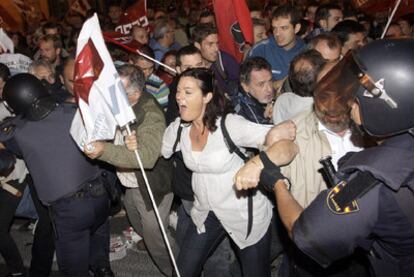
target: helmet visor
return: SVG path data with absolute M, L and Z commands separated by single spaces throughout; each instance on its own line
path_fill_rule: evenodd
M 358 76 L 362 76 L 362 72 L 354 59 L 352 54 L 348 53 L 345 57 L 324 76 L 317 84 L 314 93 L 315 101 L 324 102 L 328 100 L 333 101 L 344 108 L 348 106 L 349 107 L 355 99 L 358 91 L 361 87 L 361 83 Z

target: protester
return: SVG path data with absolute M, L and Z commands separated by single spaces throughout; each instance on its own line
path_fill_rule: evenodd
M 194 68 L 188 70 L 181 74 L 177 89 L 177 101 L 180 108 L 180 118 L 176 119 L 167 129 L 164 135 L 162 152 L 165 157 L 169 157 L 173 154 L 172 149 L 177 136 L 177 131 L 182 119 L 184 123 L 178 150 L 182 152 L 186 166 L 193 171 L 192 184 L 195 196 L 195 201 L 191 213 L 193 223 L 187 228 L 186 239 L 181 247 L 177 262 L 182 276 L 195 276 L 199 274 L 208 256 L 212 252 L 227 233 L 235 244 L 240 257 L 242 270 L 245 276 L 270 276 L 270 264 L 269 260 L 270 242 L 270 230 L 269 226 L 272 215 L 271 205 L 265 196 L 258 191 L 252 196 L 254 208 L 251 215 L 247 215 L 247 208 L 248 196 L 235 194 L 232 179 L 236 170 L 242 165 L 243 161 L 235 154 L 231 154 L 225 143 L 220 125 L 220 118 L 231 111 L 230 106 L 223 93 L 213 86 L 214 82 L 213 75 L 205 69 Z M 241 117 L 229 114 L 225 123 L 230 136 L 238 146 L 256 148 L 265 142 L 265 137 L 270 128 L 249 122 Z M 293 129 L 280 129 L 274 131 L 282 137 L 290 138 L 294 135 Z M 252 217 L 252 224 L 251 234 L 247 227 L 248 217 Z
M 154 98 L 144 91 L 145 77 L 141 70 L 132 65 L 123 65 L 118 69 L 121 80 L 126 90 L 129 102 L 133 108 L 138 122 L 134 127 L 134 133 L 139 139 L 139 148 L 140 156 L 159 210 L 161 218 L 166 228 L 168 225 L 168 217 L 174 195 L 170 192 L 171 164 L 167 161 L 160 157 L 161 142 L 165 127 L 165 121 L 163 112 Z M 85 147 L 84 152 L 92 159 L 99 159 L 117 167 L 117 171 L 123 185 L 127 187 L 124 202 L 129 219 L 136 231 L 142 234 L 146 246 L 156 265 L 165 276 L 171 276 L 172 267 L 158 224 L 154 211 L 150 202 L 143 177 L 134 153 L 127 150 L 123 143 L 123 137 L 119 131 L 114 143 L 98 141 L 89 144 L 93 147 Z M 169 241 L 172 247 L 174 240 L 169 236 Z
M 137 116 L 151 117 L 154 112 L 159 111 L 156 101 L 165 113 L 167 125 L 172 122 L 168 142 L 177 141 L 176 153 L 180 152 L 182 146 L 188 146 L 192 140 L 197 145 L 196 140 L 197 120 L 191 120 L 185 124 L 180 117 L 188 115 L 190 107 L 197 106 L 196 110 L 205 106 L 206 110 L 199 111 L 208 117 L 211 113 L 210 109 L 217 109 L 217 120 L 208 124 L 204 124 L 205 128 L 203 135 L 208 137 L 206 145 L 200 155 L 207 154 L 207 158 L 198 163 L 207 166 L 201 169 L 196 167 L 195 162 L 191 148 L 184 148 L 185 152 L 184 159 L 177 158 L 180 154 L 174 154 L 175 177 L 161 182 L 151 180 L 150 183 L 163 184 L 165 189 L 169 189 L 171 185 L 175 198 L 173 205 L 169 202 L 163 206 L 162 211 L 163 222 L 166 223 L 171 208 L 178 213 L 178 224 L 176 236 L 179 246 L 183 246 L 185 250 L 181 254 L 179 267 L 183 267 L 183 256 L 192 256 L 192 250 L 188 246 L 201 234 L 196 234 L 195 230 L 200 229 L 201 224 L 197 213 L 201 207 L 200 200 L 205 200 L 205 195 L 200 195 L 200 188 L 205 185 L 200 183 L 200 178 L 225 175 L 224 181 L 220 183 L 227 189 L 224 194 L 230 195 L 230 188 L 232 183 L 229 176 L 236 166 L 235 160 L 240 161 L 221 144 L 216 144 L 222 136 L 220 123 L 220 119 L 226 109 L 210 100 L 205 103 L 199 99 L 207 99 L 218 91 L 210 92 L 204 90 L 203 85 L 204 81 L 196 79 L 200 76 L 180 76 L 190 69 L 201 68 L 209 69 L 214 76 L 214 87 L 218 87 L 221 95 L 225 95 L 232 103 L 236 112 L 255 123 L 271 124 L 273 118 L 273 123 L 279 123 L 286 119 L 293 119 L 297 126 L 299 136 L 295 139 L 301 143 L 298 156 L 303 157 L 306 162 L 302 163 L 296 158 L 283 171 L 292 168 L 290 173 L 286 173 L 292 180 L 292 193 L 304 206 L 308 205 L 319 191 L 325 187 L 319 173 L 311 171 L 318 166 L 317 160 L 309 161 L 309 156 L 315 157 L 323 154 L 332 154 L 335 161 L 348 147 L 348 135 L 352 132 L 352 140 L 357 133 L 349 123 L 349 109 L 345 109 L 340 105 L 333 104 L 343 100 L 325 96 L 320 91 L 314 95 L 317 80 L 316 75 L 321 70 L 320 76 L 329 72 L 334 66 L 348 55 L 353 55 L 368 42 L 380 37 L 385 30 L 386 38 L 396 38 L 413 39 L 413 13 L 412 6 L 406 1 L 402 1 L 394 16 L 390 19 L 391 24 L 384 30 L 390 14 L 392 7 L 385 7 L 385 2 L 371 9 L 368 0 L 363 6 L 361 1 L 315 1 L 311 0 L 297 1 L 288 1 L 289 3 L 277 4 L 272 1 L 266 1 L 265 5 L 259 5 L 259 1 L 227 1 L 235 8 L 220 9 L 218 4 L 223 1 L 194 0 L 190 1 L 146 1 L 142 0 L 130 1 L 121 0 L 95 1 L 78 0 L 74 1 L 60 1 L 58 6 L 50 4 L 48 12 L 44 11 L 45 5 L 37 6 L 32 4 L 28 1 L 15 1 L 22 16 L 22 20 L 14 14 L 13 9 L 8 9 L 5 1 L 0 1 L 0 9 L 5 10 L 0 19 L 0 26 L 5 32 L 0 32 L 0 62 L 8 66 L 12 75 L 22 72 L 28 72 L 41 79 L 47 90 L 53 97 L 48 99 L 46 108 L 42 105 L 45 101 L 35 102 L 32 108 L 38 111 L 47 111 L 51 113 L 40 120 L 34 122 L 20 115 L 23 119 L 10 130 L 14 130 L 18 133 L 29 125 L 41 126 L 25 137 L 31 139 L 18 146 L 22 148 L 38 143 L 47 149 L 41 151 L 36 161 L 46 160 L 52 164 L 43 175 L 55 178 L 57 160 L 66 166 L 65 172 L 77 172 L 77 165 L 66 160 L 74 153 L 63 153 L 51 150 L 54 146 L 71 151 L 78 151 L 71 143 L 70 137 L 61 138 L 62 134 L 48 129 L 42 129 L 53 116 L 66 116 L 63 124 L 67 130 L 76 107 L 76 100 L 73 95 L 75 90 L 79 90 L 80 82 L 74 88 L 75 68 L 77 72 L 77 76 L 81 75 L 83 60 L 79 60 L 76 67 L 73 54 L 82 51 L 96 57 L 96 52 L 93 46 L 102 49 L 91 40 L 84 49 L 76 49 L 79 33 L 85 20 L 96 11 L 102 28 L 106 32 L 120 31 L 123 33 L 117 44 L 106 42 L 109 50 L 117 68 L 122 67 L 124 63 L 131 63 L 124 68 L 134 68 L 132 64 L 140 68 L 145 77 L 145 88 L 140 94 L 146 97 L 139 97 L 133 108 L 140 107 L 142 114 L 136 112 Z M 237 262 L 234 262 L 234 254 L 229 245 L 228 241 L 235 241 L 237 253 L 245 250 L 240 242 L 248 241 L 249 247 L 255 247 L 256 243 L 262 243 L 268 239 L 266 231 L 267 226 L 268 214 L 257 215 L 262 210 L 267 210 L 267 205 L 259 201 L 260 205 L 254 207 L 258 223 L 254 221 L 252 234 L 248 237 L 234 239 L 235 233 L 229 226 L 226 216 L 222 217 L 221 210 L 217 211 L 216 206 L 207 211 L 208 218 L 206 222 L 210 223 L 211 214 L 223 220 L 217 225 L 220 230 L 220 236 L 232 232 L 233 240 L 225 239 L 214 253 L 209 249 L 202 250 L 194 257 L 197 261 L 184 267 L 184 273 L 194 269 L 199 273 L 202 267 L 204 276 L 239 276 Z M 172 269 L 165 251 L 157 251 L 164 248 L 163 242 L 157 235 L 157 227 L 151 216 L 152 209 L 142 209 L 140 199 L 134 196 L 141 195 L 147 205 L 146 191 L 142 192 L 141 180 L 136 187 L 127 189 L 125 198 L 115 198 L 124 200 L 130 223 L 139 234 L 143 235 L 144 229 L 139 219 L 143 216 L 145 223 L 145 236 L 140 245 L 145 251 L 145 244 L 156 265 L 160 268 L 164 275 L 171 274 Z M 258 127 L 261 131 L 254 134 L 254 129 L 244 121 L 239 123 L 235 115 L 229 113 L 228 120 L 231 124 L 237 121 L 234 126 L 228 127 L 231 136 L 236 134 L 235 144 L 242 147 L 241 141 L 248 140 L 247 145 L 256 144 L 259 135 L 263 135 L 264 131 Z M 93 59 L 93 69 L 87 72 L 89 78 L 82 79 L 87 81 L 82 84 L 85 91 L 97 76 L 108 69 L 106 60 L 102 65 L 100 59 Z M 43 261 L 36 261 L 38 268 L 44 272 L 50 271 L 51 244 L 53 236 L 45 232 L 50 240 L 41 247 L 44 251 Z M 245 204 L 245 197 L 233 202 L 234 213 L 239 212 L 238 217 L 234 216 L 235 224 L 248 225 L 248 211 L 240 208 Z M 8 209 L 4 208 L 4 214 L 7 214 L 7 220 L 2 221 L 1 231 L 4 236 L 4 245 L 13 243 L 6 228 L 10 226 L 11 215 L 15 205 L 19 200 L 14 199 Z M 78 180 L 80 175 L 75 173 L 61 182 L 52 186 L 62 192 L 64 188 L 60 185 L 71 182 L 67 187 L 71 193 L 78 192 L 79 186 L 85 182 Z M 197 97 L 194 93 L 183 96 L 182 84 L 178 91 L 178 104 L 177 100 L 177 87 L 180 80 L 185 80 L 187 85 L 189 79 L 196 82 Z M 210 151 L 210 145 L 217 145 L 228 164 L 224 164 L 220 157 L 215 159 L 213 166 L 220 165 L 223 172 L 217 173 L 216 168 L 211 166 L 209 158 L 215 154 Z M 58 242 L 58 263 L 62 268 L 66 267 L 67 256 L 62 258 L 62 249 L 72 242 L 66 238 L 60 238 Z M 106 257 L 100 266 L 92 265 L 91 275 L 93 270 L 96 276 L 112 275 Z M 219 18 L 229 19 L 230 14 L 244 14 L 243 18 L 232 20 L 228 24 L 240 24 L 234 28 L 224 27 L 214 19 Z M 137 134 L 138 146 L 146 145 L 151 141 L 155 147 L 160 136 L 155 134 L 152 141 Z M 286 272 L 285 265 L 294 265 L 299 259 L 287 252 L 286 257 L 292 257 L 291 261 L 284 262 L 279 274 L 283 277 Z M 314 132 L 310 138 L 312 145 L 303 147 L 303 134 L 309 131 Z M 32 250 L 33 254 L 32 264 L 38 258 L 39 244 L 36 236 Z M 87 258 L 83 256 L 84 261 L 72 266 L 74 270 L 85 272 Z M 127 154 L 119 160 L 133 155 L 123 145 L 122 139 L 117 134 L 117 139 L 113 142 L 123 147 Z M 25 273 L 21 263 L 13 269 L 6 260 L 10 273 Z M 0 104 L 1 118 L 10 115 L 4 101 Z M 103 208 L 99 216 L 89 216 L 89 219 L 99 221 L 108 215 Z M 224 44 L 232 40 L 240 42 L 243 34 L 245 44 L 234 43 L 234 50 Z M 39 231 L 46 226 L 44 216 L 40 213 Z M 308 187 L 302 186 L 301 180 L 309 180 L 311 176 L 315 177 Z M 3 166 L 9 159 L 7 150 L 0 150 L 0 154 L 5 156 Z M 93 167 L 90 172 L 96 172 L 102 170 L 90 165 L 88 160 L 84 169 Z M 16 135 L 11 131 L 9 135 L 4 128 L 0 128 L 0 133 L 8 137 Z M 106 147 L 104 152 L 118 153 L 107 150 L 112 146 L 112 140 L 104 143 Z M 181 119 L 183 127 L 181 136 L 177 136 L 178 126 Z M 63 217 L 52 214 L 56 222 L 67 221 Z M 118 163 L 113 161 L 112 157 L 107 163 L 95 161 L 102 165 L 113 167 L 109 163 Z M 162 159 L 157 156 L 154 150 L 152 158 L 157 159 L 154 169 Z M 195 176 L 192 181 L 191 172 L 185 165 L 190 164 L 190 169 L 195 169 Z M 151 112 L 145 107 L 141 108 L 143 102 L 151 104 Z M 252 268 L 244 262 L 243 271 L 248 272 Z M 105 235 L 102 241 L 107 241 L 106 221 L 103 226 Z M 31 14 L 40 14 L 40 7 L 44 15 L 35 19 Z M 17 178 L 20 185 L 19 189 L 30 186 L 21 183 L 21 178 Z M 36 267 L 31 265 L 31 276 L 35 276 Z M 372 98 L 379 101 L 387 96 L 384 92 L 380 97 Z M 0 91 L 5 84 L 0 75 Z M 388 91 L 388 79 L 383 86 L 384 91 Z M 226 201 L 234 200 L 232 195 L 222 204 L 230 206 Z M 187 226 L 191 227 L 189 233 L 191 237 L 186 238 Z M 41 163 L 30 161 L 31 167 L 37 166 Z M 39 187 L 39 176 L 34 176 L 37 181 L 34 187 Z M 239 132 L 243 132 L 243 139 L 237 140 Z M 34 62 L 19 54 L 24 54 L 33 58 Z M 42 190 L 39 195 L 42 200 L 46 192 Z M 77 216 L 84 215 L 84 213 L 70 211 Z M 141 249 L 133 244 L 126 244 L 134 249 Z M 235 231 L 244 231 L 247 235 L 247 228 L 240 228 Z M 194 104 L 191 96 L 196 98 L 199 104 Z M 139 172 L 135 166 L 131 175 Z M 263 228 L 261 233 L 256 230 L 259 225 Z M 51 137 L 43 140 L 42 136 L 47 134 Z M 332 122 L 341 125 L 337 130 Z M 380 79 L 376 80 L 378 87 L 382 84 Z M 43 87 L 38 91 L 43 95 L 45 91 Z M 307 267 L 298 266 L 297 272 Z M 61 115 L 62 109 L 70 113 Z M 256 236 L 256 241 L 250 241 L 252 236 Z M 261 271 L 264 267 L 264 261 L 259 267 Z M 278 237 L 272 234 L 272 242 Z M 214 181 L 212 187 L 217 185 L 219 181 Z M 253 18 L 251 28 L 249 16 Z M 169 69 L 163 65 L 169 66 L 177 71 Z M 94 100 L 87 104 L 94 106 Z M 199 141 L 203 142 L 205 138 L 201 136 Z M 310 196 L 303 201 L 303 195 Z M 214 254 L 207 259 L 207 253 Z M 253 42 L 248 42 L 252 34 Z M 67 196 L 58 194 L 61 199 Z M 3 172 L 4 178 L 8 178 L 7 174 Z M 53 140 L 46 145 L 47 139 Z M 45 181 L 45 187 L 51 183 Z M 169 192 L 166 199 L 172 197 Z M 323 224 L 317 228 L 326 228 Z M 100 32 L 98 27 L 93 32 Z M 105 39 L 110 34 L 104 33 Z M 7 253 L 16 254 L 15 250 Z M 15 254 L 15 261 L 20 261 Z M 280 266 L 276 266 L 274 271 L 278 270 Z M 98 267 L 104 271 L 97 272 Z M 240 9 L 248 8 L 240 13 Z M 116 86 L 124 84 L 120 81 Z M 111 108 L 115 106 L 109 101 Z M 9 142 L 5 146 L 12 147 Z M 91 178 L 92 174 L 84 174 Z M 7 205 L 8 201 L 4 201 L 3 205 Z M 227 165 L 231 170 L 225 170 Z M 237 33 L 239 26 L 241 33 Z M 240 130 L 233 130 L 238 126 Z M 160 191 L 155 189 L 156 195 Z M 147 234 L 152 230 L 154 234 Z M 260 275 L 259 271 L 253 275 Z M 14 53 L 11 51 L 14 44 Z M 222 50 L 227 48 L 228 53 Z M 69 60 L 64 59 L 69 55 Z M 152 58 L 162 63 L 155 62 Z M 33 170 L 35 175 L 38 170 Z M 10 183 L 15 186 L 15 181 Z M 247 149 L 248 153 L 253 149 Z M 151 169 L 147 168 L 151 175 Z M 174 180 L 178 175 L 178 181 Z M 188 100 L 190 104 L 184 103 Z M 192 186 L 196 188 L 195 193 Z M 204 256 L 200 257 L 202 251 Z M 200 72 L 205 69 L 198 69 Z M 210 238 L 211 233 L 207 232 Z M 31 193 L 35 193 L 34 188 Z M 63 231 L 58 227 L 58 231 Z M 1 196 L 3 191 L 0 189 Z
M 273 78 L 274 81 L 283 79 L 287 76 L 289 65 L 292 59 L 304 49 L 304 42 L 296 36 L 300 29 L 300 12 L 297 8 L 287 4 L 277 8 L 272 15 L 272 19 L 271 20 L 273 35 L 259 43 L 251 49 L 249 56 L 251 57 L 256 56 L 262 57 L 268 61 L 271 65 Z

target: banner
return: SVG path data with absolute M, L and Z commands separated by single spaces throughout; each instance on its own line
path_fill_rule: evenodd
M 0 47 L 2 50 L 2 52 L 14 53 L 14 46 L 13 42 L 8 35 L 4 32 L 3 28 L 0 28 Z
M 135 120 L 134 113 L 129 105 L 127 97 L 119 76 L 107 49 L 103 38 L 97 15 L 95 14 L 92 18 L 88 19 L 84 24 L 80 33 L 77 44 L 77 53 L 75 63 L 74 90 L 79 107 L 79 109 L 73 120 L 70 132 L 77 144 L 82 150 L 84 145 L 97 140 L 110 140 L 114 139 L 116 127 L 120 126 L 122 127 Z
M 362 1 L 366 3 L 360 6 L 360 10 L 368 14 L 373 15 L 387 15 L 391 12 L 395 5 L 396 4 L 396 0 L 370 0 L 366 1 Z M 412 0 L 402 0 L 402 1 L 395 15 L 395 19 L 403 15 L 411 13 L 414 13 L 414 1 Z
M 20 54 L 17 54 L 5 53 L 0 55 L 0 63 L 2 63 L 6 65 L 10 70 L 11 74 L 14 75 L 18 73 L 25 73 L 27 72 L 29 67 L 32 62 L 32 60 L 28 57 L 24 55 Z
M 253 25 L 249 10 L 245 1 L 246 0 L 214 0 L 214 8 L 216 19 L 216 24 L 218 29 L 219 45 L 220 50 L 224 51 L 230 54 L 240 63 L 243 57 L 242 48 L 245 43 L 253 44 Z
M 119 46 L 130 52 L 134 53 L 138 53 L 140 50 L 142 46 L 140 43 L 132 39 L 131 36 L 122 34 L 123 33 L 115 32 L 103 32 L 103 36 L 105 41 Z
M 120 19 L 119 24 L 114 30 L 123 34 L 129 34 L 131 29 L 134 25 L 138 25 L 143 27 L 147 27 L 149 26 L 149 22 L 147 17 L 146 4 L 146 0 L 138 0 L 138 1 L 128 8 L 127 8 L 126 12 L 122 15 Z

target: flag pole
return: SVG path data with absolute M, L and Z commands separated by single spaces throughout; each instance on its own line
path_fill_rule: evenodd
M 176 69 L 173 68 L 157 60 L 152 58 L 145 54 L 140 51 L 139 50 L 129 46 L 121 43 L 115 39 L 110 37 L 110 36 L 103 34 L 104 40 L 115 44 L 131 52 L 136 53 L 144 57 L 149 60 L 153 61 L 153 62 L 166 68 L 172 71 L 173 72 L 177 73 Z
M 149 184 L 141 159 L 139 155 L 138 150 L 134 150 L 135 155 L 139 165 L 147 190 L 149 194 L 152 205 L 154 209 L 155 214 L 161 230 L 164 241 L 167 247 L 170 258 L 173 264 L 174 269 L 176 273 L 177 277 L 180 277 L 180 275 L 174 256 L 165 230 L 164 225 L 159 214 L 159 212 L 150 187 Z M 126 125 L 127 134 L 131 136 L 131 130 L 129 124 Z
M 163 63 L 158 61 L 159 60 L 154 59 L 143 53 L 138 50 L 136 50 L 136 53 L 146 58 L 147 59 L 152 61 L 168 69 L 176 73 L 178 72 L 173 68 Z
M 388 20 L 383 32 L 381 36 L 381 40 L 382 39 L 384 38 L 387 31 L 390 25 L 397 10 L 401 2 L 401 0 L 397 0 L 394 8 Z

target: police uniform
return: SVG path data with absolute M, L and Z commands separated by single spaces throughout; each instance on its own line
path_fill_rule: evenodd
M 341 179 L 337 186 L 320 194 L 301 215 L 293 228 L 293 240 L 300 249 L 323 266 L 327 266 L 333 261 L 352 254 L 357 246 L 364 248 L 369 254 L 369 259 L 376 275 L 381 276 L 409 276 L 414 273 L 414 223 L 409 220 L 413 218 L 414 208 L 414 137 L 406 134 L 388 139 L 380 146 L 356 153 L 346 161 L 337 174 Z M 406 198 L 407 206 L 403 206 L 401 197 Z
M 292 230 L 293 242 L 306 254 L 325 267 L 334 261 L 352 254 L 356 247 L 360 247 L 366 250 L 373 270 L 376 276 L 413 276 L 414 271 L 414 99 L 412 79 L 406 77 L 414 74 L 414 40 L 379 40 L 371 43 L 362 48 L 350 53 L 318 82 L 315 93 L 322 91 L 336 91 L 340 97 L 350 98 L 352 105 L 352 117 L 363 132 L 382 141 L 380 145 L 353 154 L 340 161 L 334 187 L 320 193 L 317 197 L 300 215 L 294 223 Z M 267 165 L 262 173 L 271 172 L 267 176 L 272 176 L 272 182 L 265 183 L 274 184 L 273 180 L 278 180 L 283 178 L 278 167 L 274 165 Z M 285 214 L 289 220 L 288 212 L 295 213 L 289 209 Z
M 381 144 L 350 156 L 339 168 L 335 187 L 320 194 L 314 202 L 302 212 L 293 229 L 293 237 L 296 244 L 304 252 L 324 266 L 332 261 L 350 254 L 358 246 L 368 251 L 372 268 L 377 276 L 412 276 L 414 272 L 414 99 L 412 79 L 405 77 L 414 74 L 414 40 L 379 40 L 371 43 L 362 48 L 350 53 L 338 64 L 317 84 L 315 94 L 319 90 L 336 91 L 340 97 L 351 98 L 356 102 L 352 107 L 353 118 L 363 132 L 375 138 L 383 138 Z
M 50 239 L 53 234 L 47 208 L 41 204 L 34 188 L 32 180 L 28 172 L 24 161 L 15 157 L 12 153 L 7 150 L 3 150 L 5 154 L 0 157 L 2 167 L 13 168 L 11 172 L 8 169 L 5 177 L 0 177 L 0 181 L 3 187 L 0 191 L 0 252 L 6 263 L 9 272 L 15 276 L 20 273 L 23 274 L 25 270 L 22 258 L 13 238 L 10 234 L 9 229 L 14 217 L 16 210 L 22 199 L 20 196 L 25 190 L 30 188 L 30 192 L 38 217 L 34 234 L 32 249 L 32 257 L 30 267 L 30 276 L 49 276 L 51 269 L 55 250 L 54 241 Z M 6 127 L 8 125 L 6 117 L 11 117 L 12 115 L 6 108 L 3 101 L 0 104 L 0 120 L 6 120 L 5 127 L 0 129 L 0 137 L 8 136 L 12 131 L 12 126 Z
M 99 167 L 88 160 L 78 148 L 69 133 L 71 123 L 77 108 L 76 104 L 66 103 L 58 104 L 45 95 L 41 102 L 35 99 L 28 101 L 38 104 L 29 106 L 37 108 L 22 118 L 21 113 L 17 112 L 18 116 L 13 121 L 9 121 L 2 129 L 7 130 L 7 134 L 2 137 L 3 144 L 10 150 L 24 159 L 33 179 L 40 200 L 49 208 L 55 230 L 55 240 L 57 260 L 60 272 L 64 276 L 89 276 L 89 269 L 96 271 L 103 268 L 109 268 L 109 229 L 108 218 L 110 205 L 108 195 L 105 188 L 106 182 Z M 31 94 L 29 98 L 37 92 L 32 90 L 38 85 L 32 77 L 15 75 L 5 85 L 6 101 L 16 112 L 25 98 L 15 99 L 10 96 L 11 86 L 15 94 L 28 89 Z M 26 82 L 25 87 L 19 87 L 19 82 Z M 43 88 L 37 86 L 37 90 Z

